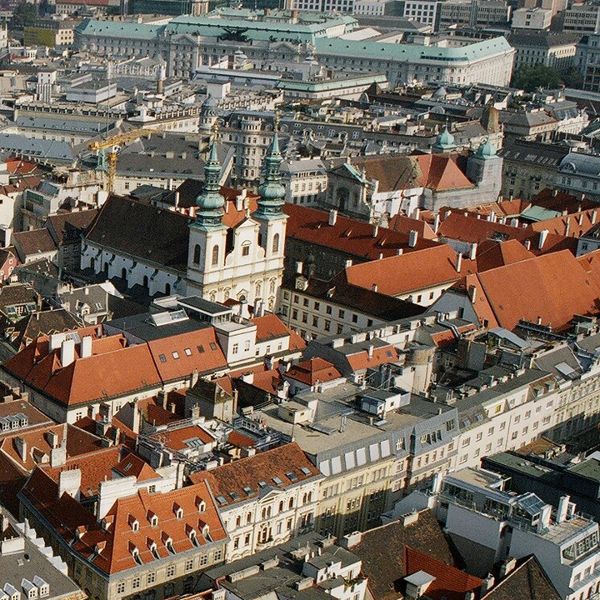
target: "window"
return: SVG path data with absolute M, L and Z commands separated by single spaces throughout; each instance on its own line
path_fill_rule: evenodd
M 198 264 L 200 263 L 201 255 L 201 246 L 197 243 L 194 248 L 193 260 L 194 264 Z
M 214 266 L 218 265 L 219 259 L 219 245 L 214 245 L 212 251 L 212 266 Z
M 134 589 L 134 590 L 139 588 L 141 583 L 140 577 L 138 576 L 139 577 L 134 577 L 132 581 L 132 589 Z
M 193 568 L 193 559 L 187 559 L 185 563 L 185 571 L 187 572 L 192 570 Z
M 247 242 L 242 245 L 242 256 L 249 256 L 250 252 L 250 244 Z
M 187 356 L 191 356 L 192 354 L 192 352 L 190 348 L 186 348 L 185 347 L 184 352 L 186 355 Z
M 232 347 L 232 352 L 233 354 L 237 354 L 239 350 L 239 345 L 238 343 L 234 343 Z
M 125 583 L 126 582 L 122 581 L 117 584 L 117 593 L 124 593 L 125 591 Z
M 179 353 L 177 351 L 173 351 L 172 354 L 173 358 L 176 360 L 177 360 L 181 357 L 179 357 Z
M 273 238 L 272 247 L 272 252 L 275 253 L 279 252 L 280 238 L 280 234 L 276 233 Z
M 171 564 L 167 566 L 166 572 L 166 576 L 169 577 L 173 577 L 175 574 L 175 565 L 173 564 Z
M 345 316 L 345 311 L 341 309 L 339 309 L 338 315 L 339 313 L 339 318 L 343 319 Z
M 166 363 L 167 360 L 165 354 L 159 354 L 159 359 L 161 363 Z

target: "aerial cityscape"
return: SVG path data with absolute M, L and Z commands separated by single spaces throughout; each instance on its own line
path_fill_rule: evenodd
M 600 600 L 600 0 L 0 0 L 0 600 Z

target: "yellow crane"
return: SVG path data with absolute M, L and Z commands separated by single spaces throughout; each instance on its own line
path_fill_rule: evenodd
M 94 140 L 88 144 L 88 149 L 96 154 L 98 160 L 97 169 L 106 173 L 106 183 L 105 190 L 112 194 L 119 150 L 121 145 L 143 138 L 149 138 L 152 134 L 163 133 L 159 130 L 139 128 L 125 133 L 119 134 L 100 140 Z

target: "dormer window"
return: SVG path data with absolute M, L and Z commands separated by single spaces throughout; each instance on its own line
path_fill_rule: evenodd
M 150 510 L 148 513 L 148 522 L 149 520 L 151 526 L 153 527 L 157 527 L 158 525 L 158 516 Z
M 175 554 L 175 552 L 172 539 L 170 537 L 165 540 L 165 546 L 170 554 Z
M 210 530 L 209 525 L 205 523 L 206 524 L 203 524 L 201 529 L 203 537 L 208 541 L 212 541 L 212 539 L 210 535 Z
M 138 548 L 134 546 L 133 548 L 132 546 L 131 553 L 133 558 L 135 562 L 139 565 L 143 564 L 140 556 Z
M 200 513 L 204 513 L 206 509 L 206 504 L 204 500 L 198 499 L 197 504 L 198 512 Z
M 155 542 L 153 542 L 150 544 L 150 548 L 149 548 L 152 554 L 155 559 L 160 559 L 160 554 L 159 554 L 157 546 Z
M 199 546 L 199 543 L 196 532 L 194 529 L 191 529 L 189 533 L 189 538 L 191 542 L 194 546 Z
M 174 507 L 174 512 L 177 519 L 179 520 L 183 519 L 183 510 L 179 505 L 175 504 Z
M 139 531 L 139 524 L 138 520 L 131 516 L 129 518 L 129 523 L 133 532 L 135 532 Z

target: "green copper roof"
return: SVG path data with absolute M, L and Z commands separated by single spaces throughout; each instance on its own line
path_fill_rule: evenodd
M 208 158 L 204 168 L 205 178 L 204 187 L 200 195 L 196 199 L 197 208 L 195 225 L 209 228 L 222 226 L 222 217 L 224 213 L 223 209 L 225 201 L 224 197 L 220 194 L 220 182 L 221 166 L 218 159 L 216 145 L 213 141 L 211 145 Z
M 259 218 L 269 218 L 280 217 L 282 214 L 282 208 L 285 203 L 285 189 L 281 181 L 280 165 L 282 158 L 279 147 L 279 141 L 278 134 L 275 133 L 271 144 L 265 158 L 265 175 L 263 183 L 259 186 L 259 190 L 258 208 L 254 215 Z
M 487 159 L 492 158 L 496 156 L 496 150 L 493 144 L 488 140 L 486 142 L 482 143 L 479 147 L 476 152 L 476 158 Z
M 498 37 L 485 40 L 470 42 L 463 46 L 453 47 L 427 46 L 416 44 L 395 44 L 382 42 L 362 40 L 347 40 L 336 38 L 318 38 L 315 42 L 316 54 L 354 57 L 361 59 L 374 59 L 400 61 L 422 61 L 431 60 L 435 62 L 443 61 L 447 63 L 456 62 L 468 62 L 482 59 L 500 53 L 513 51 L 505 37 Z
M 446 151 L 454 149 L 456 146 L 454 137 L 449 131 L 447 125 L 442 132 L 437 138 L 435 143 L 432 148 L 437 151 Z

